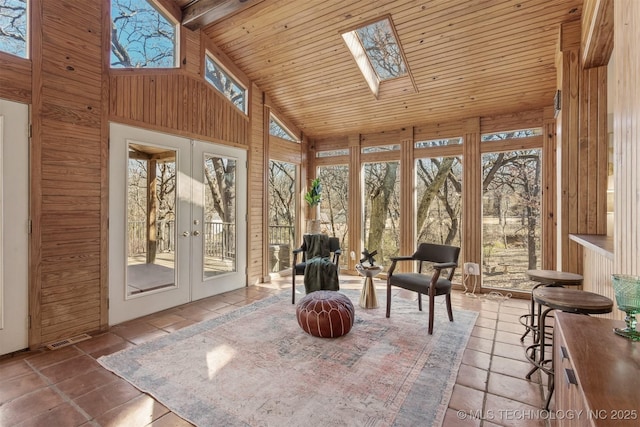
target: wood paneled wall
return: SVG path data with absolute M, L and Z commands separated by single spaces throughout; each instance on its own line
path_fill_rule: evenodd
M 31 103 L 31 71 L 32 65 L 30 60 L 20 58 L 0 52 L 0 98 L 23 103 Z
M 640 65 L 640 3 L 635 0 L 620 0 L 615 2 L 614 14 L 615 18 L 614 61 L 615 65 L 614 110 L 614 177 L 615 183 L 614 260 L 614 269 L 615 273 L 640 275 L 640 201 L 640 167 L 640 149 L 638 149 L 640 142 L 640 82 L 637 75 Z
M 106 264 L 107 218 L 106 214 L 107 136 L 104 132 L 104 91 L 102 75 L 103 42 L 101 26 L 105 2 L 96 0 L 79 3 L 71 0 L 42 1 L 31 1 L 32 37 L 32 88 L 31 213 L 33 223 L 30 247 L 30 303 L 31 327 L 29 343 L 32 347 L 81 333 L 103 329 L 107 325 Z
M 144 125 L 149 128 L 202 139 L 243 145 L 248 146 L 250 135 L 249 118 L 226 99 L 220 96 L 212 86 L 200 79 L 187 75 L 175 73 L 140 75 L 128 72 L 124 74 L 114 71 L 110 79 L 110 115 L 113 120 L 131 124 Z
M 32 0 L 30 4 L 31 34 L 31 59 L 22 59 L 0 53 L 0 97 L 31 104 L 32 136 L 30 155 L 31 171 L 30 189 L 32 229 L 30 244 L 29 312 L 31 323 L 28 343 L 32 348 L 75 335 L 103 330 L 108 326 L 108 129 L 110 120 L 198 139 L 248 148 L 253 137 L 257 142 L 249 156 L 251 200 L 260 202 L 263 198 L 262 123 L 251 126 L 250 119 L 207 84 L 202 77 L 203 39 L 199 31 L 181 30 L 182 56 L 180 70 L 120 70 L 111 72 L 108 65 L 110 24 L 109 3 L 102 0 L 88 0 L 82 3 L 70 0 Z M 261 247 L 250 245 L 247 275 L 250 282 L 262 281 Z M 251 239 L 261 239 L 262 212 L 256 213 L 255 203 L 250 206 Z M 250 87 L 251 110 L 257 112 L 256 120 L 261 120 L 262 94 L 256 87 Z
M 558 65 L 560 69 L 561 110 L 559 116 L 557 133 L 559 138 L 558 155 L 558 198 L 560 221 L 559 219 L 558 242 L 559 254 L 558 268 L 564 271 L 582 273 L 582 247 L 569 239 L 569 234 L 606 234 L 607 137 L 607 72 L 606 67 L 599 67 L 583 70 L 580 61 L 580 21 L 563 25 L 560 32 Z

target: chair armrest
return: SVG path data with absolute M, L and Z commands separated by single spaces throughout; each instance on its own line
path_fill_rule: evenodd
M 303 252 L 303 248 L 295 248 L 297 249 L 293 249 L 292 253 L 295 254 L 299 254 L 297 253 Z
M 389 257 L 392 262 L 387 272 L 387 277 L 389 278 L 393 273 L 396 267 L 397 262 L 400 261 L 411 261 L 415 259 L 411 256 L 399 256 L 395 257 Z
M 390 257 L 390 260 L 393 261 L 399 261 L 414 260 L 413 256 L 398 256 L 396 257 Z
M 334 251 L 335 254 L 339 255 L 343 254 L 342 253 L 341 249 L 338 249 Z
M 457 263 L 453 262 L 449 262 L 445 263 L 436 263 L 431 266 L 435 269 L 446 269 L 448 268 L 457 267 Z

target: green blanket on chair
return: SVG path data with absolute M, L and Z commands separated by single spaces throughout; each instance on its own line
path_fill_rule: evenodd
M 304 275 L 305 292 L 308 293 L 320 290 L 339 290 L 339 286 L 337 266 L 329 259 L 330 255 L 329 236 L 321 234 L 307 234 L 303 236 L 306 248 L 306 265 Z

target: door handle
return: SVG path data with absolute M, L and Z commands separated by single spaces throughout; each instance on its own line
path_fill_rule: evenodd
M 189 231 L 185 231 L 182 233 L 183 237 L 188 237 L 190 235 Z
M 193 236 L 199 236 L 200 234 L 201 233 L 197 230 L 194 230 L 192 233 Z

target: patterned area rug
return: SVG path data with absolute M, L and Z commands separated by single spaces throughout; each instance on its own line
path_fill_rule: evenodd
M 99 359 L 102 365 L 151 395 L 178 415 L 199 426 L 441 426 L 464 350 L 477 316 L 475 312 L 454 310 L 454 322 L 448 321 L 444 304 L 437 304 L 433 336 L 427 334 L 427 311 L 417 311 L 417 303 L 394 297 L 390 319 L 385 318 L 383 296 L 379 308 L 366 310 L 358 306 L 359 291 L 345 290 L 356 308 L 354 327 L 347 335 L 336 339 L 317 338 L 304 333 L 297 323 L 294 306 L 286 293 L 263 300 L 220 317 L 202 322 L 155 340 Z

